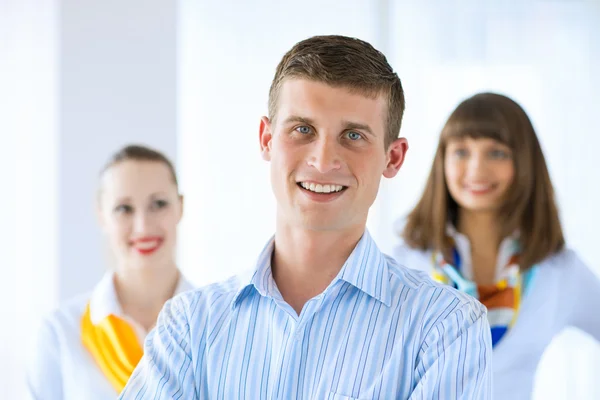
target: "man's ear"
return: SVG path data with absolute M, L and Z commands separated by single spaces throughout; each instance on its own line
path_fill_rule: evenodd
M 406 153 L 408 150 L 408 143 L 407 139 L 403 138 L 397 138 L 388 148 L 387 153 L 388 163 L 382 175 L 387 178 L 393 178 L 397 174 L 405 159 Z
M 261 150 L 261 154 L 263 159 L 267 161 L 271 161 L 271 145 L 272 135 L 271 126 L 271 122 L 265 115 L 261 119 L 259 129 L 259 139 Z

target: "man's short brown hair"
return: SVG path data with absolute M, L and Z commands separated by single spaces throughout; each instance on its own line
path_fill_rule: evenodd
M 345 87 L 355 92 L 374 97 L 382 94 L 387 97 L 388 110 L 386 123 L 387 129 L 384 142 L 386 147 L 398 138 L 405 106 L 404 92 L 399 78 L 387 61 L 386 57 L 367 42 L 354 38 L 336 35 L 311 37 L 298 43 L 285 54 L 278 66 L 269 93 L 269 118 L 273 121 L 276 115 L 278 96 L 283 82 L 287 79 L 293 78 L 306 79 L 327 84 L 333 87 Z

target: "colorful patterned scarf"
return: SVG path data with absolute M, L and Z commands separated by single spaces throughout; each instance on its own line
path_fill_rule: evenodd
M 439 252 L 433 252 L 432 261 L 434 266 L 433 275 L 434 280 L 442 283 L 451 285 L 479 300 L 488 310 L 487 316 L 491 328 L 492 344 L 494 348 L 514 325 L 517 319 L 525 289 L 531 277 L 531 270 L 524 275 L 520 273 L 519 262 L 519 246 L 515 243 L 513 253 L 504 269 L 500 278 L 495 284 L 479 285 L 463 277 L 460 272 L 461 258 L 454 244 L 452 248 L 453 264 L 448 263 Z

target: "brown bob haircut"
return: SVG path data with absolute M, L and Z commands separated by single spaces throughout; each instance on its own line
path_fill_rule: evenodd
M 312 37 L 299 42 L 284 55 L 278 66 L 269 91 L 269 120 L 274 121 L 277 111 L 277 101 L 282 84 L 288 79 L 305 79 L 323 83 L 335 87 L 343 87 L 355 92 L 374 98 L 381 94 L 387 97 L 388 106 L 384 144 L 386 148 L 398 138 L 405 107 L 404 92 L 399 78 L 387 61 L 386 57 L 367 42 L 354 38 L 336 35 Z
M 448 190 L 444 171 L 445 148 L 450 140 L 458 138 L 490 138 L 498 141 L 511 148 L 516 173 L 505 203 L 500 210 L 500 221 L 504 221 L 502 232 L 504 238 L 518 229 L 520 233 L 521 255 L 520 269 L 526 270 L 547 257 L 563 249 L 565 242 L 555 199 L 554 191 L 543 153 L 531 121 L 521 106 L 506 96 L 494 93 L 479 93 L 465 100 L 457 106 L 448 119 L 442 131 L 433 163 L 423 195 L 408 217 L 402 236 L 407 245 L 423 250 L 436 250 L 449 257 L 451 251 L 446 232 L 447 222 L 457 225 L 458 205 L 451 196 Z

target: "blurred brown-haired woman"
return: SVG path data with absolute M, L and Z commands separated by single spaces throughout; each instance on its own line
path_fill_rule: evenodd
M 600 306 L 600 282 L 572 250 L 566 249 L 552 184 L 543 153 L 531 121 L 521 106 L 508 97 L 494 93 L 479 93 L 463 101 L 451 114 L 442 131 L 431 171 L 422 197 L 407 218 L 398 222 L 397 227 L 403 241 L 395 250 L 395 257 L 400 263 L 426 271 L 436 280 L 449 284 L 476 297 L 487 307 L 494 349 L 494 399 L 530 399 L 534 377 L 540 357 L 554 336 L 567 326 L 579 327 L 600 341 L 600 317 L 596 311 Z

